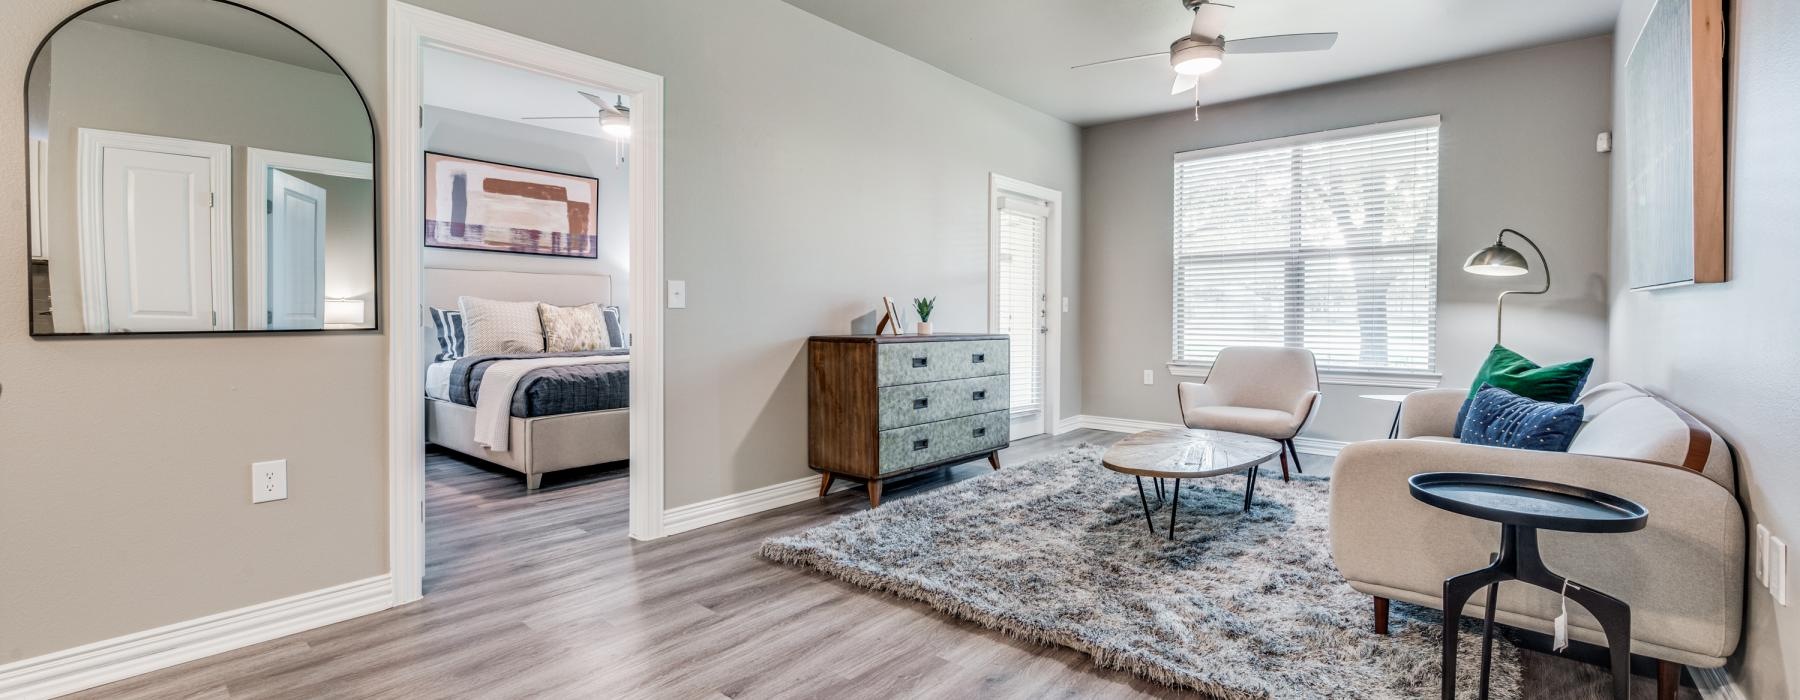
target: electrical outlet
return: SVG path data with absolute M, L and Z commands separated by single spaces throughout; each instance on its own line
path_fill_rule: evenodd
M 252 463 L 252 504 L 287 499 L 287 472 L 285 459 Z
M 1752 550 L 1754 575 L 1756 580 L 1767 587 L 1769 582 L 1770 532 L 1766 526 L 1758 524 L 1755 529 L 1754 549 Z
M 1788 603 L 1786 592 L 1786 586 L 1788 579 L 1787 555 L 1788 549 L 1787 544 L 1778 538 L 1771 536 L 1769 540 L 1770 546 L 1770 556 L 1767 563 L 1769 581 L 1768 586 L 1771 593 L 1779 604 L 1785 607 Z
M 1153 370 L 1147 369 L 1143 371 L 1143 383 L 1146 385 L 1154 385 L 1155 382 Z

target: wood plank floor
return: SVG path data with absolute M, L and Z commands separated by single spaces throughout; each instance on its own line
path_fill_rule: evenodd
M 542 491 L 528 495 L 518 474 L 435 453 L 427 460 L 427 598 L 413 604 L 104 686 L 81 697 L 170 698 L 331 698 L 642 697 L 646 698 L 1179 697 L 1184 693 L 1118 672 L 1097 669 L 1080 653 L 1013 640 L 911 603 L 760 559 L 755 551 L 763 538 L 810 527 L 867 507 L 860 491 L 849 491 L 654 542 L 640 543 L 626 539 L 626 471 L 618 466 L 547 474 Z M 1598 668 L 1527 651 L 1528 698 L 1605 698 L 1608 677 Z M 1120 434 L 1086 430 L 1020 441 L 1001 455 L 1004 463 L 1017 463 L 1083 442 L 1110 445 Z M 883 499 L 904 498 L 989 471 L 983 461 L 889 485 Z M 1640 678 L 1633 694 L 1653 697 L 1653 685 Z M 1309 473 L 1329 468 L 1322 458 L 1307 457 Z

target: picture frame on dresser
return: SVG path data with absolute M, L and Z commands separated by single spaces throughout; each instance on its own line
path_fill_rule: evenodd
M 820 497 L 826 496 L 836 477 L 864 482 L 871 508 L 879 505 L 884 480 L 986 458 L 992 469 L 1000 469 L 998 452 L 1010 445 L 1010 338 L 999 334 L 939 334 L 935 335 L 859 335 L 813 336 L 808 343 L 808 465 L 821 472 Z

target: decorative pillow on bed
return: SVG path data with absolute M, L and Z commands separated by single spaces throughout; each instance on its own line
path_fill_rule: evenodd
M 466 337 L 465 355 L 481 355 L 544 352 L 543 329 L 535 301 L 515 302 L 484 299 L 464 296 L 458 298 Z
M 604 306 L 602 310 L 605 331 L 609 340 L 609 346 L 616 349 L 626 347 L 626 333 L 624 333 L 619 307 L 615 306 Z
M 594 303 L 573 307 L 562 307 L 539 303 L 538 309 L 543 329 L 546 352 L 571 352 L 601 350 L 612 347 L 599 304 Z
M 453 361 L 467 354 L 466 336 L 460 310 L 437 308 L 429 308 L 431 318 L 435 328 L 435 336 L 441 351 L 434 357 L 434 361 Z

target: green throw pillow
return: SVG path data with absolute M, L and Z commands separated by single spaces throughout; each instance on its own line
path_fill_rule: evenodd
M 1470 402 L 1484 385 L 1496 387 L 1532 400 L 1567 404 L 1575 402 L 1585 384 L 1594 362 L 1592 358 L 1548 366 L 1541 366 L 1497 343 L 1478 371 L 1455 425 L 1456 436 L 1460 437 L 1461 427 Z

